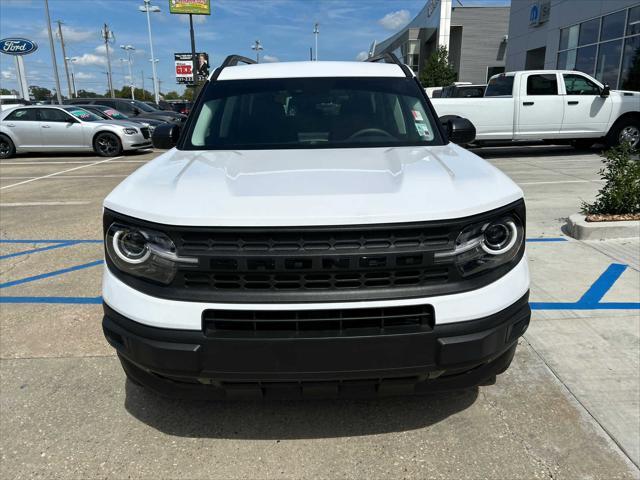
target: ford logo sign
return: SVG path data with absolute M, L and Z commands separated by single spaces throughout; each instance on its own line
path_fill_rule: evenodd
M 0 52 L 5 54 L 12 55 L 26 55 L 32 53 L 36 51 L 38 47 L 36 43 L 32 41 L 26 39 L 20 38 L 8 38 L 0 40 Z

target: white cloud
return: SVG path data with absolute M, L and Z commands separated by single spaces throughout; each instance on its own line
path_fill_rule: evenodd
M 396 30 L 404 26 L 409 22 L 410 18 L 410 12 L 404 9 L 389 13 L 377 22 L 384 28 L 390 30 Z
M 62 31 L 65 43 L 73 43 L 86 41 L 92 38 L 100 39 L 99 31 L 83 30 L 73 28 L 63 24 L 62 27 Z M 48 31 L 46 27 L 39 31 L 39 36 L 42 38 L 48 38 Z M 56 39 L 59 35 L 56 23 L 52 23 L 52 29 Z
M 267 63 L 273 63 L 278 62 L 280 61 L 278 57 L 269 55 L 264 55 L 263 57 L 263 61 Z
M 15 77 L 15 73 L 13 69 L 12 68 L 8 68 L 8 69 L 0 71 L 0 75 L 2 79 L 12 79 Z
M 75 79 L 78 80 L 86 80 L 95 78 L 95 75 L 90 73 L 80 72 L 76 72 L 74 75 Z
M 95 49 L 95 52 L 100 55 L 106 55 L 106 47 L 104 44 L 100 44 L 102 45 L 98 45 Z M 112 48 L 109 49 L 112 50 Z
M 356 61 L 363 61 L 367 59 L 368 57 L 368 52 L 366 51 L 362 51 L 358 53 L 356 57 Z
M 106 57 L 89 53 L 86 53 L 81 56 L 75 57 L 77 59 L 75 63 L 78 65 L 106 65 Z

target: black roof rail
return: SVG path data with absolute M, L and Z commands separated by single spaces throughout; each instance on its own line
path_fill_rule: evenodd
M 216 81 L 219 76 L 224 68 L 231 66 L 236 66 L 240 63 L 251 64 L 256 64 L 257 62 L 247 57 L 239 55 L 228 55 L 222 63 L 213 73 L 210 79 L 211 82 Z
M 244 56 L 238 55 L 228 55 L 220 66 L 224 68 L 228 66 L 236 66 L 240 63 L 251 64 L 256 64 L 256 61 Z
M 364 60 L 366 62 L 371 62 L 373 63 L 383 61 L 387 63 L 392 63 L 398 65 L 409 79 L 414 76 L 412 71 L 405 64 L 400 61 L 396 55 L 390 52 L 386 52 L 381 54 L 370 57 Z

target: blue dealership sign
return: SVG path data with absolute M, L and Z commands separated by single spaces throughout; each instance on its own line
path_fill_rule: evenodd
M 22 38 L 7 38 L 0 40 L 0 53 L 17 56 L 27 55 L 36 51 L 38 47 L 36 43 L 30 40 Z

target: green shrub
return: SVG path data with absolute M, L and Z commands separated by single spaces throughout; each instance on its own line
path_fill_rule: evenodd
M 429 58 L 425 67 L 418 78 L 423 87 L 445 87 L 453 84 L 456 79 L 456 73 L 449 63 L 449 56 L 446 47 L 440 46 Z
M 624 143 L 607 151 L 602 155 L 604 167 L 599 172 L 600 176 L 606 183 L 599 191 L 594 202 L 590 203 L 583 202 L 581 212 L 586 215 L 594 215 L 598 214 L 609 215 L 640 214 L 640 159 L 638 155 L 638 151 L 633 149 L 628 143 Z

